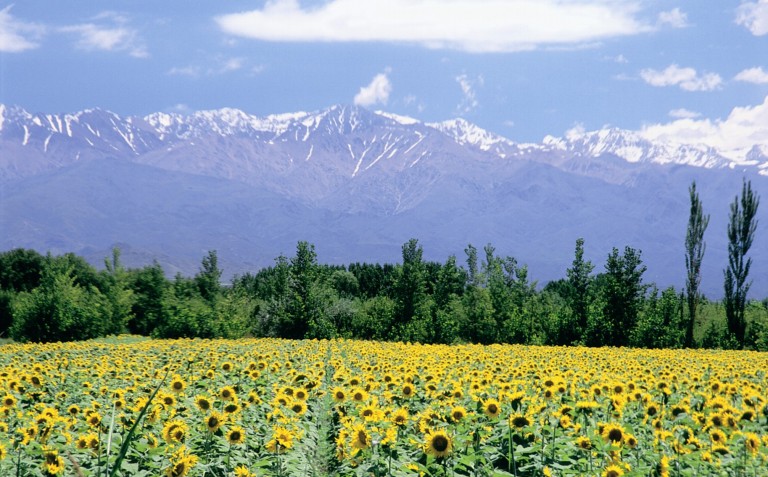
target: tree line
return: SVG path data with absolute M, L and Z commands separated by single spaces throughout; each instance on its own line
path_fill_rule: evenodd
M 345 266 L 320 264 L 312 243 L 298 242 L 293 257 L 279 256 L 272 266 L 236 277 L 224 285 L 216 251 L 207 252 L 195 276 L 168 279 L 158 263 L 135 269 L 124 268 L 117 248 L 99 271 L 75 254 L 42 255 L 32 250 L 16 249 L 0 254 L 0 335 L 19 341 L 68 341 L 129 332 L 163 338 L 268 336 L 290 338 L 348 338 L 438 343 L 458 342 L 604 346 L 745 348 L 768 350 L 768 300 L 747 300 L 751 259 L 747 254 L 754 240 L 759 200 L 746 180 L 730 208 L 728 262 L 724 272 L 724 298 L 720 301 L 707 300 L 699 291 L 701 266 L 706 248 L 704 237 L 709 222 L 693 182 L 689 190 L 691 210 L 685 240 L 685 289 L 662 289 L 642 279 L 646 271 L 641 251 L 631 247 L 613 248 L 599 272 L 584 256 L 584 239 L 576 239 L 573 261 L 563 278 L 540 286 L 529 278 L 528 269 L 514 257 L 500 254 L 491 243 L 480 249 L 468 244 L 461 261 L 452 255 L 442 263 L 423 260 L 423 249 L 416 238 L 403 244 L 400 264 L 354 263 Z

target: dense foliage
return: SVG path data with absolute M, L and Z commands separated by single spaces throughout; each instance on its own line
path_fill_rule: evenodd
M 299 241 L 294 257 L 278 257 L 273 266 L 235 278 L 228 284 L 222 284 L 215 250 L 206 255 L 196 276 L 167 278 L 158 263 L 138 269 L 124 269 L 117 249 L 100 272 L 76 255 L 42 256 L 31 250 L 14 250 L 0 254 L 0 308 L 2 333 L 18 341 L 70 341 L 126 332 L 163 338 L 220 337 L 350 338 L 431 343 L 509 343 L 566 345 L 660 347 L 684 347 L 688 317 L 685 295 L 672 288 L 660 290 L 653 284 L 644 282 L 641 252 L 630 247 L 611 250 L 601 273 L 594 273 L 595 265 L 583 259 L 583 240 L 577 240 L 574 260 L 565 277 L 540 287 L 529 279 L 527 268 L 512 257 L 499 255 L 491 244 L 479 251 L 471 245 L 466 248 L 466 266 L 461 266 L 453 255 L 443 263 L 424 261 L 422 248 L 415 239 L 403 244 L 403 261 L 399 264 L 355 263 L 345 266 L 319 264 L 313 245 Z M 743 347 L 768 350 L 768 300 L 746 303 L 744 343 L 736 343 L 727 325 L 725 304 L 700 298 L 693 333 L 695 347 Z

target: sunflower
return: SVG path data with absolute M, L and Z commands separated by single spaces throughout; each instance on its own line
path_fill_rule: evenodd
M 610 465 L 603 471 L 602 476 L 605 477 L 620 477 L 624 475 L 624 472 L 622 468 L 616 465 Z
M 760 438 L 757 434 L 753 433 L 747 433 L 745 437 L 745 445 L 748 452 L 753 455 L 757 453 L 759 449 L 761 442 Z
M 273 430 L 273 437 L 266 446 L 268 451 L 272 453 L 289 449 L 293 447 L 294 434 L 286 428 L 277 426 Z
M 226 439 L 230 445 L 239 445 L 244 443 L 246 434 L 244 429 L 240 426 L 235 425 L 230 428 L 226 435 Z
M 529 418 L 521 414 L 515 414 L 509 417 L 509 424 L 513 427 L 517 429 L 521 429 L 532 424 Z
M 213 411 L 206 417 L 205 421 L 205 425 L 208 431 L 212 433 L 218 432 L 217 431 L 226 420 L 226 416 L 218 412 Z
M 223 407 L 223 411 L 228 414 L 234 414 L 240 411 L 240 406 L 237 400 L 232 400 L 234 401 L 229 402 Z
M 96 428 L 97 427 L 101 424 L 101 417 L 99 413 L 95 411 L 92 411 L 91 413 L 87 415 L 86 422 L 87 422 L 89 426 Z
M 369 404 L 362 407 L 359 412 L 360 416 L 364 421 L 369 422 L 377 422 L 382 420 L 384 416 L 382 411 L 374 404 Z
M 410 416 L 408 410 L 405 408 L 398 408 L 391 416 L 391 422 L 398 426 L 402 427 L 406 425 L 408 421 Z
M 487 416 L 491 418 L 496 418 L 500 415 L 501 411 L 501 407 L 498 401 L 493 398 L 489 398 L 482 403 L 483 412 Z
M 730 449 L 726 446 L 722 444 L 716 444 L 712 446 L 712 452 L 715 453 L 722 455 L 726 455 L 730 454 Z
M 628 448 L 633 449 L 638 446 L 638 441 L 636 437 L 634 435 L 627 433 L 624 438 L 624 441 Z
M 343 402 L 346 398 L 346 391 L 341 387 L 335 387 L 332 392 L 332 395 L 335 402 L 339 403 Z
M 298 399 L 299 400 L 304 401 L 308 399 L 308 391 L 303 388 L 297 388 L 294 393 L 294 398 Z
M 459 422 L 464 419 L 467 415 L 467 409 L 462 406 L 454 406 L 451 410 L 450 417 L 453 422 Z
M 297 415 L 303 415 L 307 410 L 307 406 L 305 402 L 300 400 L 299 400 L 292 402 L 290 407 L 293 412 Z
M 179 393 L 183 392 L 186 387 L 186 383 L 179 375 L 175 375 L 171 381 L 170 386 L 171 390 L 175 393 Z
M 201 395 L 195 396 L 195 404 L 200 411 L 206 412 L 210 410 L 212 406 L 211 400 L 207 396 Z
M 225 386 L 219 390 L 219 396 L 222 400 L 226 401 L 230 401 L 235 399 L 236 397 L 236 393 L 235 389 L 231 386 Z
M 79 414 L 80 412 L 80 408 L 76 405 L 72 405 L 68 407 L 67 411 L 71 416 L 75 416 Z
M 180 420 L 174 420 L 166 423 L 164 427 L 162 432 L 164 440 L 169 443 L 178 442 L 182 442 L 184 438 L 185 434 L 187 430 L 187 426 L 185 422 Z
M 354 425 L 350 434 L 351 440 L 351 446 L 356 449 L 365 449 L 371 445 L 371 437 L 367 430 L 363 424 Z
M 16 399 L 13 395 L 7 394 L 3 397 L 2 403 L 5 408 L 13 408 L 16 404 L 17 400 Z
M 624 430 L 620 425 L 614 424 L 605 425 L 601 434 L 603 438 L 607 441 L 609 441 L 613 444 L 621 444 L 624 439 Z
M 673 406 L 670 411 L 671 415 L 675 418 L 683 414 L 690 414 L 690 408 L 687 406 L 683 404 L 678 404 L 674 406 Z
M 43 451 L 44 459 L 42 466 L 43 470 L 46 475 L 54 475 L 58 474 L 63 473 L 64 469 L 64 460 L 59 456 L 57 451 L 53 449 L 45 449 L 45 447 Z
M 710 425 L 716 427 L 722 427 L 725 423 L 724 417 L 722 414 L 718 413 L 713 413 L 715 414 L 710 415 L 708 420 L 709 420 Z
M 665 456 L 662 456 L 659 462 L 656 467 L 656 475 L 663 477 L 669 477 L 669 457 Z
M 362 402 L 367 400 L 368 398 L 368 393 L 364 390 L 360 388 L 357 388 L 352 391 L 351 396 L 353 401 L 358 402 Z
M 597 409 L 599 408 L 599 404 L 594 401 L 580 401 L 576 403 L 576 408 L 577 412 L 585 414 L 590 415 Z
M 186 447 L 183 446 L 176 451 L 171 459 L 171 466 L 166 469 L 166 477 L 183 477 L 187 475 L 191 469 L 196 463 L 198 459 L 196 456 L 188 454 Z
M 588 450 L 592 448 L 592 443 L 589 437 L 583 436 L 581 436 L 577 438 L 575 442 L 577 447 L 578 447 L 583 450 Z
M 426 454 L 436 457 L 445 457 L 451 454 L 452 450 L 452 442 L 450 437 L 443 431 L 434 431 L 428 433 L 426 436 L 425 451 Z
M 245 465 L 238 465 L 234 470 L 235 477 L 256 477 L 256 475 L 249 470 Z
M 413 384 L 409 382 L 405 382 L 407 383 L 404 383 L 401 389 L 402 396 L 406 398 L 410 398 L 413 397 L 415 390 Z
M 725 434 L 722 430 L 718 429 L 714 429 L 709 432 L 710 437 L 710 441 L 711 440 L 713 444 L 723 444 L 725 443 L 727 439 Z

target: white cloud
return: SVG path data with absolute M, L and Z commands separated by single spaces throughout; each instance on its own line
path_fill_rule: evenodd
M 701 114 L 697 112 L 691 111 L 684 108 L 679 108 L 681 109 L 676 109 L 672 110 L 668 113 L 670 117 L 681 119 L 691 119 L 696 118 L 701 116 Z
M 617 56 L 612 58 L 613 61 L 620 64 L 625 64 L 629 62 L 627 58 L 622 54 L 620 54 Z
M 174 67 L 168 70 L 167 74 L 172 75 L 185 76 L 196 77 L 200 75 L 200 68 L 196 66 L 186 66 L 182 67 Z
M 240 69 L 244 66 L 244 58 L 230 58 L 223 63 L 222 70 L 223 72 L 227 72 L 236 71 Z
M 713 147 L 725 153 L 729 157 L 735 159 L 743 159 L 745 153 L 755 145 L 768 145 L 768 96 L 763 103 L 758 105 L 734 108 L 726 119 L 696 119 L 690 118 L 680 119 L 664 124 L 657 124 L 645 126 L 640 133 L 648 139 L 665 141 L 675 144 L 703 145 Z
M 734 78 L 735 80 L 739 81 L 752 83 L 759 84 L 768 84 L 768 72 L 766 72 L 760 67 L 755 67 L 746 69 L 738 73 Z
M 479 101 L 477 100 L 476 87 L 478 86 L 482 86 L 484 82 L 484 79 L 481 75 L 473 79 L 464 73 L 454 78 L 459 85 L 463 94 L 462 100 L 457 107 L 458 114 L 465 114 L 471 112 L 479 106 Z
M 374 105 L 379 103 L 386 104 L 389 98 L 392 88 L 391 82 L 387 76 L 387 72 L 376 75 L 368 86 L 361 87 L 359 93 L 354 98 L 354 104 L 365 107 Z
M 640 72 L 641 78 L 647 83 L 655 87 L 677 86 L 686 91 L 711 91 L 719 88 L 722 83 L 722 79 L 718 74 L 712 73 L 702 73 L 700 76 L 694 68 L 682 68 L 674 64 L 661 71 L 650 69 L 645 69 Z
M 298 0 L 271 0 L 261 9 L 218 16 L 215 20 L 223 31 L 232 35 L 267 41 L 296 42 L 355 42 L 368 41 L 410 43 L 430 48 L 442 48 L 476 52 L 503 52 L 529 50 L 539 47 L 591 43 L 605 39 L 652 31 L 653 27 L 642 22 L 637 15 L 640 9 L 635 0 L 417 0 L 330 0 L 317 7 L 302 7 Z
M 38 41 L 45 29 L 39 25 L 18 20 L 10 13 L 12 5 L 0 10 L 0 53 L 16 53 L 36 48 L 39 46 Z
M 128 20 L 125 16 L 111 12 L 103 12 L 92 19 L 101 23 L 92 22 L 62 27 L 60 31 L 78 35 L 76 46 L 83 50 L 90 51 L 94 50 L 128 52 L 132 57 L 145 58 L 149 56 L 148 52 L 136 29 L 127 26 Z
M 736 9 L 736 23 L 743 26 L 749 30 L 753 35 L 760 36 L 768 34 L 768 0 L 758 0 L 760 1 L 743 3 Z
M 658 23 L 661 25 L 668 25 L 674 28 L 683 28 L 688 27 L 687 14 L 683 12 L 678 8 L 674 8 L 673 10 L 661 12 L 658 16 Z

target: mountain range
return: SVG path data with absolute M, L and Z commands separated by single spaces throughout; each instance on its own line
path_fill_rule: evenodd
M 571 131 L 562 137 L 547 136 L 539 143 L 519 143 L 483 129 L 461 118 L 436 123 L 340 104 L 323 110 L 257 117 L 231 108 L 185 114 L 160 112 L 141 117 L 125 117 L 97 108 L 70 114 L 36 114 L 19 107 L 0 105 L 0 251 L 20 247 L 55 253 L 74 252 L 99 265 L 113 246 L 120 246 L 126 264 L 137 267 L 157 260 L 169 274 L 194 274 L 207 251 L 216 249 L 226 277 L 271 265 L 279 254 L 291 256 L 299 239 L 314 244 L 321 263 L 399 262 L 402 243 L 417 237 L 427 259 L 443 261 L 452 253 L 462 263 L 466 246 L 492 243 L 499 254 L 514 256 L 540 284 L 563 277 L 573 258 L 576 238 L 584 237 L 586 255 L 600 272 L 612 248 L 640 248 L 647 270 L 644 279 L 660 286 L 682 286 L 684 278 L 684 239 L 689 210 L 688 186 L 695 180 L 706 212 L 711 215 L 701 288 L 710 296 L 722 297 L 722 271 L 728 262 L 726 228 L 730 205 L 747 179 L 762 198 L 768 193 L 768 145 L 758 144 L 736 155 L 705 146 L 652 142 L 637 132 L 608 128 L 595 131 Z M 768 297 L 768 222 L 760 219 L 753 248 L 752 297 Z

